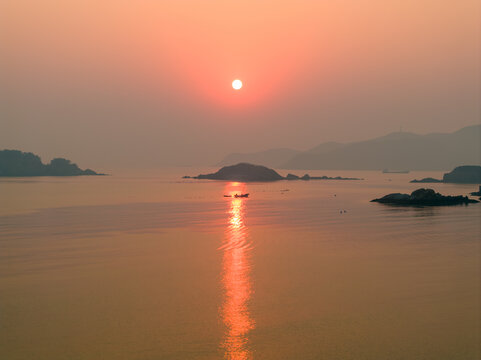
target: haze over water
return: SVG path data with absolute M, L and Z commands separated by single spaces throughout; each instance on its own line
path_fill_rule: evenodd
M 0 0 L 0 360 L 283 360 L 481 360 L 481 251 L 481 203 L 446 207 L 398 207 L 369 202 L 384 195 L 429 187 L 445 195 L 465 195 L 476 190 L 478 185 L 410 184 L 410 179 L 443 178 L 443 172 L 419 172 L 414 170 L 454 170 L 463 179 L 481 163 L 481 4 L 480 0 L 442 1 L 436 0 L 240 1 Z M 282 169 L 305 169 L 412 170 L 407 174 L 358 171 L 309 171 L 310 176 L 357 177 L 363 181 L 280 181 L 269 183 L 243 183 L 195 180 L 181 176 L 213 173 L 212 164 L 230 165 L 244 162 Z M 242 179 L 281 179 L 271 171 L 243 165 L 235 170 Z M 249 192 L 248 199 L 224 196 Z
M 480 354 L 480 295 L 479 272 L 481 262 L 479 238 L 481 213 L 479 204 L 449 207 L 392 207 L 368 201 L 391 192 L 409 192 L 421 186 L 407 181 L 428 176 L 439 178 L 442 173 L 383 174 L 379 172 L 338 171 L 309 172 L 313 175 L 348 176 L 362 177 L 364 181 L 327 181 L 256 183 L 249 184 L 209 181 L 180 180 L 180 175 L 198 173 L 197 169 L 173 169 L 157 174 L 62 178 L 5 178 L 0 180 L 0 358 L 12 360 L 29 359 L 377 359 L 478 359 Z M 466 194 L 476 189 L 472 185 L 429 184 L 442 194 Z M 223 194 L 250 193 L 249 199 L 223 198 Z
M 138 168 L 187 165 L 203 166 L 216 163 L 229 153 L 258 151 L 276 148 L 310 149 L 325 141 L 349 142 L 366 140 L 400 130 L 421 134 L 436 132 L 448 133 L 479 122 L 481 90 L 481 3 L 477 0 L 448 1 L 430 0 L 385 1 L 376 0 L 315 1 L 311 0 L 178 1 L 4 0 L 0 2 L 0 143 L 2 148 L 30 151 L 47 161 L 55 157 L 65 157 L 84 167 L 109 173 L 117 167 Z M 243 81 L 243 89 L 235 92 L 231 85 L 235 78 Z

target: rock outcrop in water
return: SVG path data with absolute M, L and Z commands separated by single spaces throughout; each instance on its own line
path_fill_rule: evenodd
M 205 179 L 232 181 L 247 182 L 266 182 L 282 180 L 358 180 L 362 180 L 357 178 L 329 177 L 325 176 L 317 177 L 312 177 L 306 174 L 301 177 L 293 174 L 289 174 L 285 177 L 282 176 L 275 171 L 264 166 L 245 163 L 239 163 L 238 165 L 226 166 L 222 168 L 215 173 L 207 174 L 201 174 L 195 177 L 185 176 L 182 178 Z
M 481 183 L 481 166 L 472 165 L 470 166 L 461 166 L 457 167 L 449 173 L 445 173 L 442 180 L 436 179 L 430 177 L 419 180 L 415 179 L 409 182 L 414 183 L 447 183 L 470 184 L 477 184 Z
M 371 200 L 371 202 L 377 202 L 386 204 L 405 205 L 413 205 L 436 206 L 456 205 L 472 203 L 477 203 L 480 201 L 470 199 L 466 196 L 458 195 L 460 196 L 445 196 L 435 192 L 433 189 L 426 189 L 422 188 L 412 192 L 411 194 L 393 193 L 378 199 Z
M 336 180 L 363 180 L 359 178 L 351 178 L 336 176 L 337 177 L 319 176 L 311 176 L 308 174 L 303 175 L 302 177 L 292 174 L 289 173 L 285 178 L 285 180 Z
M 75 164 L 66 159 L 60 158 L 53 159 L 49 164 L 43 164 L 39 156 L 32 153 L 28 153 L 15 150 L 2 150 L 0 153 L 0 177 L 16 177 L 39 176 L 69 176 L 92 175 L 102 175 L 90 169 L 82 170 Z
M 439 179 L 436 179 L 431 177 L 427 177 L 419 180 L 415 179 L 409 182 L 412 183 L 442 183 L 443 181 Z
M 479 190 L 474 192 L 471 192 L 470 195 L 475 196 L 481 196 L 481 186 L 479 186 Z

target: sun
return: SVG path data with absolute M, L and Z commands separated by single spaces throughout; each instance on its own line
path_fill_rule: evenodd
M 241 89 L 243 85 L 241 80 L 237 79 L 233 81 L 232 84 L 233 89 L 238 90 L 240 90 Z

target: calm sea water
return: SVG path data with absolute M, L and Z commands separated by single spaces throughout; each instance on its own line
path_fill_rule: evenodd
M 200 169 L 172 169 L 163 172 L 138 175 L 121 173 L 107 177 L 0 179 L 0 359 L 71 359 L 409 359 L 480 359 L 480 234 L 481 204 L 450 207 L 405 208 L 372 203 L 368 200 L 393 192 L 409 192 L 420 187 L 407 181 L 426 176 L 440 177 L 442 173 L 382 174 L 378 172 L 311 171 L 311 175 L 361 176 L 365 181 L 327 181 L 259 183 L 249 184 L 179 179 L 182 174 L 198 174 Z M 466 194 L 477 189 L 469 185 L 428 184 L 444 194 Z M 249 191 L 249 199 L 224 198 L 223 194 L 231 194 Z

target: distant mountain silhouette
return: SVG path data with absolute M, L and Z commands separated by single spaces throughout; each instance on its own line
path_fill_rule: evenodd
M 55 158 L 48 164 L 43 164 L 39 156 L 32 153 L 28 153 L 15 150 L 0 150 L 0 177 L 14 177 L 37 176 L 68 176 L 91 175 L 102 175 L 90 169 L 83 170 L 69 160 L 62 158 Z
M 232 154 L 223 159 L 221 164 L 231 164 L 241 161 L 247 161 L 255 163 L 263 163 L 270 166 L 286 169 L 322 169 L 345 170 L 371 170 L 394 169 L 425 170 L 448 170 L 463 164 L 481 164 L 481 125 L 473 125 L 449 134 L 435 133 L 425 135 L 403 132 L 397 132 L 366 141 L 347 143 L 325 142 L 307 151 L 299 152 L 287 149 L 274 149 L 261 152 L 244 154 Z M 284 161 L 280 160 L 284 157 Z
M 286 162 L 286 160 L 301 152 L 296 150 L 285 148 L 279 148 L 277 149 L 273 149 L 252 153 L 234 153 L 230 154 L 217 164 L 218 166 L 222 166 L 235 164 L 244 162 L 245 163 L 260 163 L 275 168 L 279 167 Z
M 323 154 L 336 150 L 345 146 L 345 144 L 336 142 L 326 142 L 304 152 L 302 153 L 317 154 Z
M 411 133 L 394 133 L 378 138 L 366 141 L 345 144 L 334 149 L 320 154 L 316 154 L 309 151 L 301 153 L 286 161 L 281 167 L 292 169 L 339 169 L 378 170 L 388 168 L 416 170 L 447 170 L 461 164 L 481 164 L 481 125 L 474 125 L 450 134 L 439 134 L 418 135 Z

